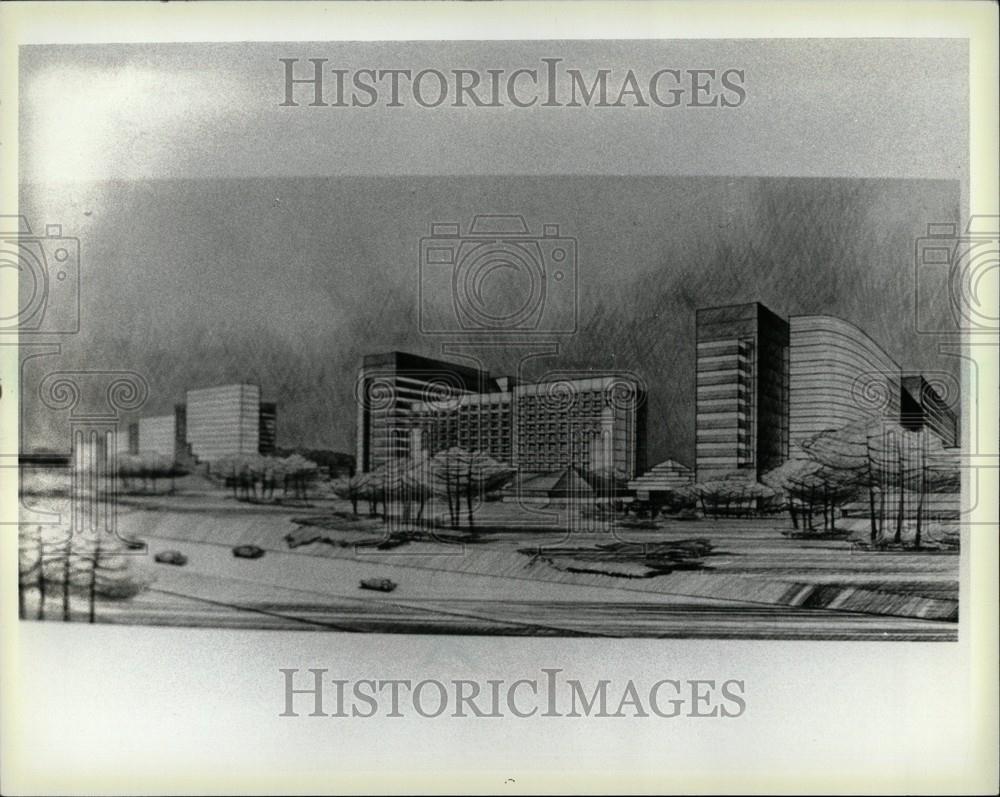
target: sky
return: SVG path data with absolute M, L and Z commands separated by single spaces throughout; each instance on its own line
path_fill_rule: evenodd
M 906 369 L 957 372 L 956 358 L 938 354 L 934 340 L 915 334 L 918 276 L 913 260 L 914 242 L 932 222 L 958 220 L 965 174 L 964 46 L 956 42 L 778 42 L 486 43 L 443 43 L 25 48 L 21 62 L 21 210 L 36 228 L 56 222 L 81 245 L 81 333 L 63 342 L 62 366 L 136 369 L 151 383 L 146 413 L 166 412 L 188 387 L 246 379 L 260 383 L 265 397 L 279 403 L 279 444 L 354 450 L 354 375 L 364 353 L 396 349 L 439 355 L 442 339 L 421 333 L 421 296 L 446 303 L 439 285 L 421 294 L 420 240 L 435 221 L 468 224 L 476 213 L 522 214 L 533 233 L 553 223 L 577 242 L 577 289 L 548 297 L 575 306 L 579 332 L 559 339 L 559 355 L 532 361 L 524 376 L 536 378 L 557 369 L 630 370 L 647 382 L 651 459 L 693 460 L 693 311 L 700 306 L 758 300 L 782 315 L 824 313 L 840 316 L 866 330 Z M 490 109 L 283 109 L 277 58 L 318 55 L 352 66 L 515 66 L 555 54 L 582 68 L 710 65 L 746 69 L 749 101 L 738 109 Z M 26 442 L 58 447 L 64 421 L 26 407 Z M 526 347 L 501 346 L 478 352 L 484 366 L 497 373 L 517 372 Z M 944 298 L 931 296 L 918 312 L 941 317 Z

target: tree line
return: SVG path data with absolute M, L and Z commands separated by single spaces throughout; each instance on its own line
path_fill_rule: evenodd
M 958 449 L 945 448 L 939 437 L 926 429 L 911 431 L 897 423 L 868 418 L 839 428 L 820 432 L 800 442 L 786 462 L 762 475 L 760 483 L 737 472 L 709 481 L 698 482 L 678 491 L 697 500 L 705 516 L 746 516 L 770 512 L 788 511 L 794 528 L 809 532 L 832 532 L 837 519 L 849 505 L 864 503 L 869 523 L 869 543 L 902 545 L 905 520 L 909 517 L 914 522 L 914 548 L 921 545 L 929 519 L 928 500 L 929 495 L 960 492 L 960 455 Z
M 236 499 L 243 501 L 263 501 L 274 500 L 276 490 L 280 488 L 283 496 L 304 500 L 309 500 L 310 489 L 319 475 L 319 465 L 297 453 L 285 457 L 258 455 L 233 455 L 213 461 L 210 467 L 210 474 L 223 481 L 226 487 L 231 488 Z
M 73 619 L 72 597 L 84 598 L 88 623 L 95 623 L 98 599 L 121 601 L 130 599 L 148 587 L 151 582 L 149 578 L 136 572 L 125 542 L 106 534 L 68 534 L 64 531 L 47 530 L 40 525 L 33 528 L 22 528 L 19 540 L 19 568 L 18 595 L 19 617 L 26 618 L 28 614 L 27 597 L 32 592 L 36 594 L 35 620 L 58 617 L 67 622 Z
M 367 503 L 369 516 L 379 516 L 379 504 L 385 519 L 398 518 L 404 523 L 423 523 L 425 506 L 431 499 L 443 499 L 446 504 L 450 526 L 458 528 L 464 510 L 467 527 L 475 528 L 474 511 L 487 494 L 504 485 L 515 474 L 513 469 L 481 452 L 452 447 L 428 457 L 392 459 L 372 471 L 334 481 L 335 495 L 351 502 L 353 514 L 358 514 L 359 503 Z
M 189 474 L 189 469 L 165 455 L 151 452 L 136 454 L 119 454 L 116 461 L 117 473 L 121 487 L 128 492 L 156 492 L 158 480 L 169 480 L 171 493 L 176 487 L 175 479 Z

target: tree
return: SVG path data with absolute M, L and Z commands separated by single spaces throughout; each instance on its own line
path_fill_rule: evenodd
M 238 468 L 235 456 L 227 456 L 214 460 L 211 464 L 211 473 L 214 478 L 222 481 L 224 487 L 231 487 L 233 491 L 233 498 L 239 500 L 237 476 Z
M 482 499 L 486 492 L 496 489 L 508 481 L 514 473 L 512 468 L 496 461 L 480 451 L 469 451 L 456 447 L 437 452 L 429 461 L 429 465 L 434 492 L 445 495 L 452 527 L 458 527 L 460 523 L 461 503 L 463 496 L 466 502 L 467 522 L 470 529 L 474 528 L 474 498 Z
M 189 471 L 182 465 L 171 458 L 154 452 L 144 452 L 136 455 L 126 454 L 119 455 L 117 462 L 117 473 L 125 490 L 132 490 L 134 480 L 141 480 L 143 490 L 147 489 L 147 485 L 151 481 L 153 491 L 156 492 L 156 484 L 158 479 L 167 478 L 171 480 L 171 494 L 175 489 L 175 479 L 180 476 L 186 475 Z
M 37 613 L 37 619 L 45 619 L 46 585 L 43 565 L 46 549 L 42 526 L 37 526 L 29 532 L 27 526 L 21 529 L 19 539 L 18 604 L 20 618 L 26 618 L 26 592 L 33 587 L 37 590 L 39 598 Z
M 756 510 L 759 500 L 775 496 L 775 491 L 766 485 L 748 478 L 744 473 L 734 472 L 715 479 L 695 483 L 686 488 L 687 492 L 701 504 L 703 513 L 707 516 L 711 515 L 750 514 Z
M 427 500 L 434 496 L 436 489 L 433 469 L 426 454 L 410 461 L 409 467 L 403 472 L 403 482 L 408 500 L 420 502 L 415 520 L 418 524 L 423 522 L 423 514 Z
M 151 580 L 137 574 L 134 568 L 134 558 L 117 539 L 101 532 L 91 535 L 76 535 L 63 546 L 59 558 L 50 560 L 46 564 L 46 581 L 58 583 L 63 594 L 64 604 L 64 620 L 69 620 L 69 595 L 73 593 L 85 597 L 88 609 L 88 622 L 95 623 L 97 599 L 120 600 L 130 599 L 148 587 Z
M 926 429 L 909 431 L 897 423 L 881 419 L 865 419 L 834 430 L 824 431 L 803 442 L 802 447 L 809 459 L 825 468 L 827 473 L 841 474 L 842 481 L 849 482 L 851 473 L 856 486 L 867 490 L 870 521 L 870 540 L 873 545 L 881 542 L 886 535 L 885 524 L 889 503 L 895 491 L 895 515 L 892 542 L 901 545 L 907 494 L 917 497 L 915 547 L 921 547 L 923 529 L 925 496 L 932 492 L 957 492 L 959 488 L 959 458 L 957 449 L 947 449 L 936 435 Z
M 212 462 L 212 471 L 217 477 L 221 478 L 226 486 L 232 487 L 233 495 L 236 500 L 257 500 L 256 483 L 262 477 L 265 467 L 264 461 L 268 459 L 257 454 L 232 454 L 217 459 Z M 265 488 L 262 483 L 262 493 Z
M 45 529 L 39 525 L 32 530 L 22 529 L 19 550 L 19 608 L 21 617 L 26 616 L 25 595 L 32 588 L 38 593 L 37 619 L 46 620 L 46 608 L 49 596 L 60 595 L 62 600 L 62 620 L 72 620 L 70 597 L 74 594 L 82 596 L 87 600 L 89 622 L 95 622 L 97 599 L 123 600 L 133 597 L 148 586 L 149 579 L 140 577 L 133 568 L 134 557 L 120 540 L 107 534 L 66 534 L 66 529 Z
M 293 454 L 281 461 L 281 466 L 284 477 L 284 491 L 286 496 L 291 486 L 294 497 L 308 501 L 308 488 L 318 473 L 318 466 L 313 462 L 298 454 Z
M 905 461 L 905 487 L 918 495 L 915 522 L 915 533 L 913 545 L 916 549 L 921 547 L 924 528 L 926 495 L 937 493 L 957 493 L 961 490 L 960 465 L 960 450 L 946 448 L 937 436 L 924 429 L 916 433 L 911 433 L 910 444 L 906 449 L 908 455 Z
M 806 479 L 812 476 L 821 466 L 813 460 L 807 458 L 804 455 L 788 459 L 781 465 L 762 475 L 762 481 L 776 491 L 777 495 L 781 497 L 791 517 L 793 528 L 799 529 L 799 518 L 801 513 L 803 525 L 805 525 L 807 516 L 806 509 L 808 496 L 803 496 L 798 487 Z
M 358 514 L 358 502 L 362 497 L 364 481 L 364 474 L 357 474 L 353 476 L 341 476 L 332 483 L 332 489 L 335 495 L 339 498 L 350 501 L 354 516 Z
M 384 489 L 381 468 L 367 473 L 358 474 L 353 478 L 359 499 L 366 500 L 369 506 L 369 517 L 376 517 L 378 512 L 378 505 L 381 501 L 384 505 Z

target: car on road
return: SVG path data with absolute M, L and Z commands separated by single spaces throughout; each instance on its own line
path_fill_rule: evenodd
M 398 586 L 397 583 L 388 578 L 368 578 L 360 580 L 360 588 L 363 589 L 387 592 L 391 592 Z
M 265 550 L 255 545 L 246 544 L 237 546 L 232 549 L 233 555 L 238 558 L 255 559 L 262 557 L 265 553 Z
M 158 563 L 168 564 L 178 566 L 182 566 L 187 563 L 188 557 L 180 552 L 175 550 L 159 551 L 153 558 Z

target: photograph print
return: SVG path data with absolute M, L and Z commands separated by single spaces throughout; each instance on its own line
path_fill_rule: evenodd
M 986 301 L 974 247 L 998 236 L 994 218 L 967 223 L 967 52 L 958 40 L 384 42 L 22 46 L 20 54 L 19 215 L 3 219 L 4 264 L 16 274 L 19 308 L 2 331 L 19 335 L 19 612 L 22 621 L 326 632 L 624 638 L 956 641 L 961 603 L 964 396 L 959 348 Z

